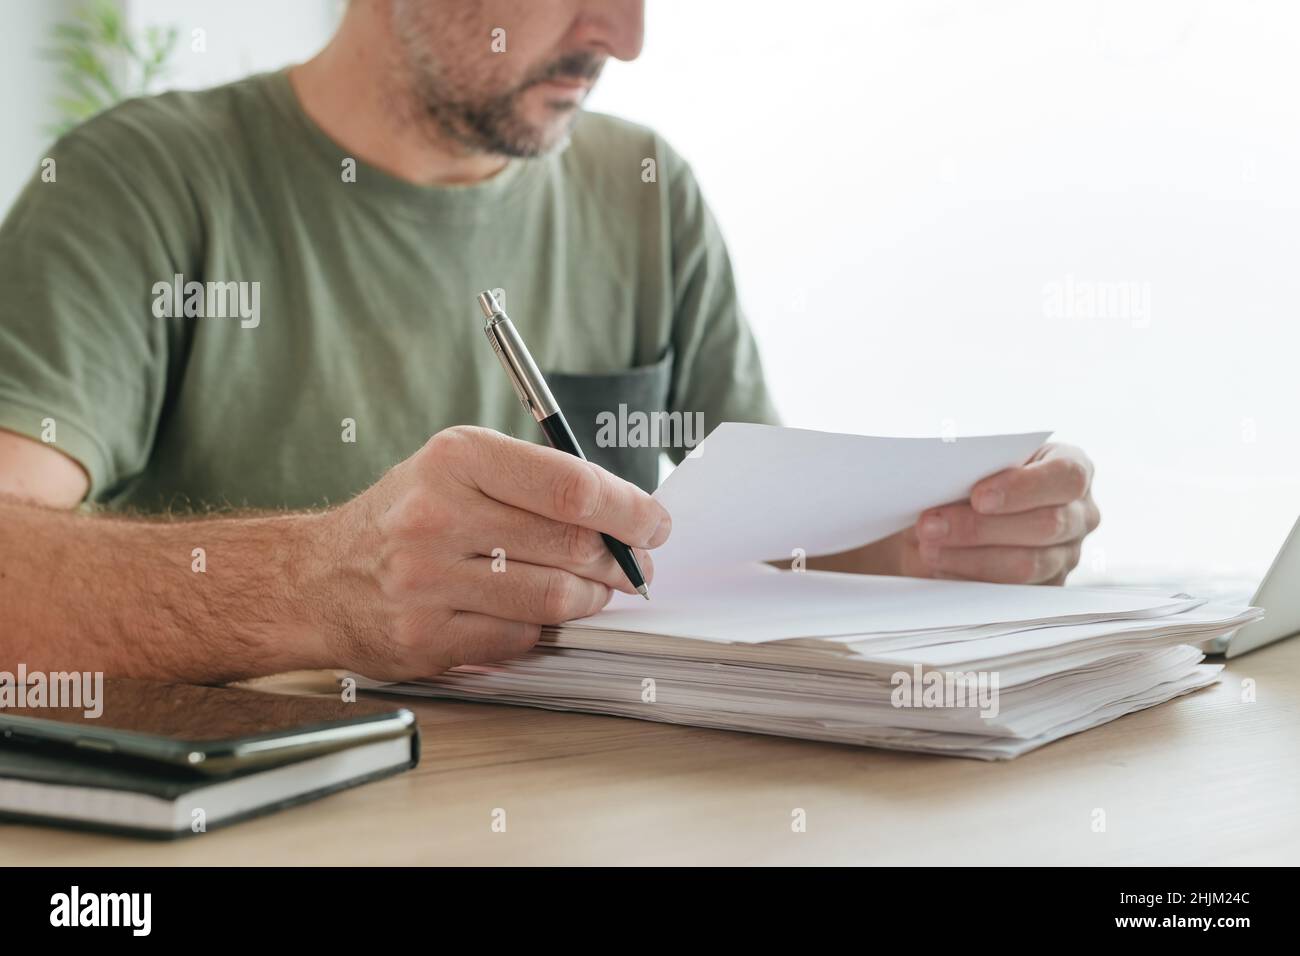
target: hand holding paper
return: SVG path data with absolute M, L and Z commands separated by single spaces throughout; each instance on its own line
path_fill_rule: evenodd
M 1049 436 L 1046 432 L 958 439 L 880 438 L 751 424 L 723 423 L 667 479 L 654 496 L 673 516 L 674 530 L 668 542 L 654 554 L 660 589 L 670 577 L 708 567 L 838 552 L 884 538 L 913 525 L 924 508 L 965 499 L 976 482 L 1027 460 Z
M 1101 516 L 1091 494 L 1092 463 L 1080 449 L 1067 445 L 1049 444 L 1040 449 L 1026 465 L 1010 468 L 977 482 L 968 500 L 925 511 L 917 525 L 903 535 L 897 572 L 917 576 L 951 577 L 1007 583 L 1062 584 L 1078 562 L 1083 538 L 1097 528 Z

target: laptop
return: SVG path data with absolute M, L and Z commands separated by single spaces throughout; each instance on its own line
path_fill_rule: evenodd
M 1248 604 L 1265 609 L 1265 616 L 1215 640 L 1204 646 L 1203 650 L 1208 654 L 1221 654 L 1230 659 L 1271 643 L 1300 633 L 1300 519 L 1298 519 Z

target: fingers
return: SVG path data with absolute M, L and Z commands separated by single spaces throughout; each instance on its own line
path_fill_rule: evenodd
M 462 561 L 446 595 L 457 609 L 540 625 L 554 625 L 595 614 L 607 604 L 613 593 L 608 586 L 557 568 L 534 565 L 519 561 L 507 561 L 503 570 L 493 570 L 493 560 L 488 558 L 469 558 Z
M 923 555 L 941 548 L 990 546 L 1043 546 L 1066 543 L 1081 538 L 1096 528 L 1099 522 L 1099 511 L 1091 499 L 1073 501 L 1067 504 L 1042 507 L 1016 514 L 990 515 L 977 513 L 970 505 L 963 503 L 945 506 L 925 512 L 917 524 L 917 537 Z
M 572 524 L 567 524 L 494 501 L 489 500 L 473 526 L 473 556 L 490 557 L 505 562 L 506 573 L 513 562 L 563 569 L 581 577 L 630 593 L 636 592 L 597 531 Z M 653 563 L 648 551 L 633 549 L 648 583 L 653 579 Z
M 1066 445 L 1048 445 L 1026 465 L 1005 470 L 981 481 L 972 488 L 971 501 L 974 510 L 982 514 L 1004 514 L 1021 513 L 1040 508 L 1066 504 L 1084 497 L 1090 488 L 1093 472 L 1092 462 L 1079 449 Z
M 1078 542 L 1048 547 L 1004 547 L 1000 546 L 945 549 L 939 551 L 932 566 L 936 576 L 985 581 L 997 583 L 1030 584 L 1046 583 L 1061 580 L 1077 563 L 1081 546 Z
M 540 637 L 541 627 L 537 624 L 507 620 L 487 615 L 467 612 L 457 612 L 442 629 L 439 667 L 445 669 L 464 664 L 482 663 L 522 656 L 536 644 Z
M 1082 539 L 1098 527 L 1101 515 L 1088 490 L 1091 482 L 1091 465 L 1082 454 L 1067 446 L 1046 446 L 1037 458 L 1021 468 L 1010 469 L 979 483 L 972 491 L 972 500 L 925 511 L 915 527 L 916 553 L 924 567 L 937 576 L 1008 583 L 1061 583 L 1078 562 Z
M 565 523 L 607 533 L 634 547 L 655 548 L 667 539 L 672 521 L 664 507 L 638 487 L 594 465 L 562 452 L 514 439 L 487 429 L 458 426 L 439 433 L 425 446 L 429 455 L 465 483 L 500 502 Z

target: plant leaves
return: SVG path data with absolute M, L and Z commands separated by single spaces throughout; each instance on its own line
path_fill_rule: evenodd
M 152 25 L 132 34 L 117 4 L 111 0 L 86 0 L 74 11 L 72 19 L 56 24 L 51 30 L 54 46 L 41 51 L 42 59 L 61 65 L 64 94 L 56 101 L 62 120 L 49 128 L 59 134 L 128 96 L 151 92 L 154 83 L 165 75 L 179 35 L 177 27 Z

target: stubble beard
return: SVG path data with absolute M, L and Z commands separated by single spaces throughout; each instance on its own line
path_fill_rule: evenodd
M 525 158 L 538 156 L 566 145 L 581 108 L 568 100 L 547 105 L 562 121 L 540 125 L 529 122 L 522 115 L 520 100 L 535 85 L 549 78 L 580 78 L 594 81 L 603 67 L 604 57 L 583 50 L 543 65 L 510 90 L 495 94 L 476 93 L 472 76 L 455 77 L 430 51 L 429 26 L 421 22 L 416 6 L 396 4 L 393 25 L 401 59 L 394 79 L 402 117 L 429 130 L 430 137 L 442 143 L 453 142 L 466 152 Z M 491 53 L 484 44 L 484 57 L 503 55 Z

